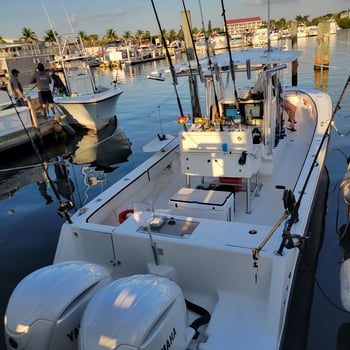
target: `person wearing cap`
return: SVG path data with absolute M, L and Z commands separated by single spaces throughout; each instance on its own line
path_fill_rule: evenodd
M 23 92 L 23 88 L 18 78 L 19 71 L 16 69 L 12 69 L 11 73 L 11 77 L 9 83 L 9 93 L 11 97 L 11 98 L 15 100 L 14 102 L 16 106 L 24 106 L 25 104 L 25 97 Z
M 47 105 L 48 103 L 53 113 L 55 113 L 55 110 L 53 96 L 50 87 L 52 81 L 51 77 L 48 72 L 46 72 L 43 64 L 39 63 L 37 67 L 37 71 L 32 77 L 30 84 L 37 84 L 39 102 L 44 112 L 44 119 L 47 119 Z

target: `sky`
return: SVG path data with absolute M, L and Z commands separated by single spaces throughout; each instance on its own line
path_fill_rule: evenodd
M 2 1 L 0 13 L 0 35 L 3 39 L 10 38 L 19 38 L 24 27 L 29 28 L 36 34 L 38 38 L 42 39 L 46 31 L 53 28 L 60 34 L 83 31 L 87 34 L 98 34 L 101 40 L 108 29 L 113 29 L 121 37 L 125 31 L 130 31 L 133 35 L 137 30 L 150 31 L 152 35 L 159 33 L 159 28 L 153 8 L 151 0 L 30 0 Z M 270 11 L 270 18 L 277 20 L 284 17 L 288 20 L 294 20 L 297 15 L 308 16 L 309 20 L 316 17 L 331 13 L 337 13 L 350 8 L 350 0 L 270 0 L 270 6 L 266 5 L 268 0 L 223 0 L 227 20 L 259 16 L 266 21 Z M 153 0 L 158 16 L 161 28 L 168 31 L 172 29 L 178 31 L 181 26 L 181 11 L 183 11 L 183 2 L 191 14 L 192 26 L 201 29 L 204 25 L 207 29 L 209 20 L 213 28 L 218 27 L 223 28 L 222 4 L 220 0 Z

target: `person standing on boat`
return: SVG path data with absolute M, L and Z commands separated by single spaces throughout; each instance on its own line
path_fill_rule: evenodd
M 54 95 L 56 93 L 60 96 L 67 96 L 67 90 L 60 77 L 54 72 L 53 72 L 51 77 L 53 81 L 53 91 Z
M 47 119 L 47 105 L 48 103 L 54 115 L 55 113 L 54 103 L 53 96 L 51 90 L 50 85 L 52 81 L 51 77 L 48 72 L 46 72 L 43 64 L 39 63 L 37 67 L 37 72 L 33 76 L 30 82 L 32 84 L 36 83 L 37 85 L 38 95 L 39 101 L 44 112 L 44 119 Z
M 9 83 L 9 93 L 11 97 L 11 98 L 15 100 L 14 104 L 17 106 L 24 106 L 25 104 L 25 97 L 23 92 L 23 88 L 18 78 L 19 71 L 16 69 L 12 69 L 11 73 L 11 77 Z

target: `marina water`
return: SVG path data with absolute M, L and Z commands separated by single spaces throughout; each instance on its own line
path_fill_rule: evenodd
M 102 85 L 111 84 L 115 79 L 124 91 L 119 100 L 117 109 L 118 125 L 116 132 L 102 143 L 103 135 L 79 135 L 67 145 L 62 139 L 59 144 L 47 145 L 43 153 L 48 154 L 48 170 L 57 188 L 61 183 L 62 168 L 53 165 L 58 161 L 66 160 L 71 181 L 64 186 L 74 189 L 74 201 L 78 209 L 149 157 L 150 153 L 143 152 L 142 147 L 159 134 L 177 134 L 182 128 L 177 122 L 179 110 L 173 85 L 169 74 L 164 74 L 166 81 L 147 80 L 146 76 L 152 71 L 168 65 L 164 60 L 127 67 L 117 70 L 95 68 L 94 72 L 97 82 Z M 0 218 L 1 222 L 0 239 L 0 263 L 3 279 L 0 290 L 0 313 L 4 315 L 9 296 L 19 281 L 29 273 L 52 262 L 61 226 L 65 219 L 58 215 L 59 204 L 51 187 L 41 179 L 41 166 L 28 166 L 34 164 L 41 165 L 28 145 L 27 150 L 23 150 L 0 160 Z M 337 227 L 346 222 L 346 211 L 338 185 L 346 171 L 346 157 L 350 155 L 350 135 L 345 135 L 350 129 L 350 90 L 347 90 L 334 120 L 338 131 L 332 129 L 326 165 L 329 181 L 326 216 L 317 207 L 314 216 L 320 224 L 318 230 L 324 229 L 323 245 L 320 251 L 312 296 L 307 305 L 310 309 L 309 322 L 292 323 L 294 338 L 303 337 L 299 342 L 300 346 L 293 349 L 350 349 L 350 314 L 341 310 L 339 294 L 339 262 L 343 254 L 337 236 Z M 328 72 L 323 71 L 320 78 L 314 74 L 313 68 L 316 45 L 316 37 L 298 39 L 298 48 L 305 51 L 298 61 L 298 85 L 312 85 L 320 81 L 330 94 L 335 107 L 349 74 L 350 31 L 344 30 L 330 37 L 330 67 Z M 187 79 L 181 79 L 177 87 L 184 114 L 191 114 Z M 290 85 L 290 66 L 285 73 L 285 83 Z M 4 349 L 3 328 L 1 323 L 0 349 Z M 201 106 L 204 115 L 206 106 Z M 184 58 L 178 57 L 178 63 Z

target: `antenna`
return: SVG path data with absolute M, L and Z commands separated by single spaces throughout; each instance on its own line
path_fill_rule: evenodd
M 63 2 L 63 0 L 61 0 L 61 3 L 65 13 L 67 20 L 68 23 L 70 27 L 72 33 L 76 33 L 75 32 L 71 23 L 71 21 L 69 17 Z

